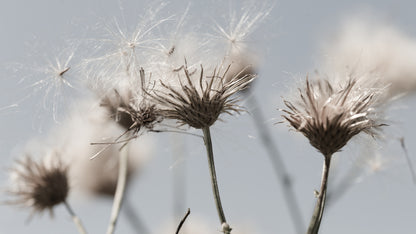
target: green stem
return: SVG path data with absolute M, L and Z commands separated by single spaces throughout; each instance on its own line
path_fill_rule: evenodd
M 111 215 L 110 220 L 107 231 L 107 234 L 113 234 L 115 229 L 116 224 L 120 211 L 124 196 L 126 185 L 127 178 L 128 158 L 128 152 L 127 145 L 126 145 L 120 149 L 119 160 L 119 167 L 117 185 L 113 203 Z
M 81 234 L 85 234 L 87 233 L 85 228 L 82 223 L 80 219 L 75 213 L 72 208 L 66 200 L 64 203 L 64 204 L 67 210 L 71 216 L 72 219 L 77 228 L 79 233 Z
M 204 141 L 206 148 L 210 171 L 212 186 L 213 193 L 220 222 L 222 226 L 222 230 L 225 234 L 229 234 L 231 233 L 231 229 L 227 222 L 226 221 L 225 215 L 222 207 L 218 186 L 216 175 L 214 159 L 213 152 L 211 137 L 210 131 L 209 127 L 204 127 L 202 129 L 204 137 Z
M 328 177 L 331 159 L 331 155 L 327 156 L 325 156 L 325 160 L 323 165 L 323 169 L 321 185 L 320 191 L 317 198 L 317 202 L 315 207 L 313 213 L 307 233 L 308 234 L 317 234 L 319 230 L 320 225 L 324 210 L 325 204 Z

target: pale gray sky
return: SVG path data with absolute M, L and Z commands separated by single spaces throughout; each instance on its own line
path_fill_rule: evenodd
M 295 192 L 303 214 L 304 223 L 308 224 L 315 201 L 313 191 L 319 188 L 322 158 L 301 134 L 289 131 L 285 124 L 273 124 L 280 120 L 281 96 L 287 94 L 294 82 L 318 69 L 323 53 L 321 46 L 340 26 L 345 19 L 363 14 L 388 22 L 411 37 L 416 38 L 415 2 L 410 1 L 289 1 L 277 1 L 269 17 L 260 27 L 251 39 L 254 43 L 260 41 L 259 50 L 263 52 L 259 78 L 255 87 L 255 96 L 259 101 L 267 119 L 267 124 L 281 152 L 294 181 Z M 38 73 L 30 74 L 32 67 L 44 63 L 43 58 L 54 54 L 69 43 L 77 45 L 98 37 L 97 23 L 110 22 L 113 17 L 119 20 L 124 17 L 127 24 L 136 24 L 136 14 L 143 14 L 148 3 L 144 1 L 57 0 L 5 0 L 0 2 L 0 62 L 1 66 L 0 108 L 16 103 L 29 92 L 19 82 L 21 77 L 37 78 Z M 223 205 L 229 222 L 239 234 L 242 226 L 249 226 L 256 234 L 295 233 L 292 225 L 283 196 L 260 140 L 248 113 L 239 116 L 227 117 L 212 128 L 215 158 Z M 401 150 L 393 140 L 382 154 L 390 161 L 383 171 L 358 178 L 358 182 L 326 209 L 321 228 L 321 233 L 373 233 L 382 234 L 399 233 L 408 234 L 415 233 L 416 188 Z M 184 208 L 191 208 L 192 213 L 187 222 L 191 223 L 200 218 L 210 226 L 213 233 L 219 233 L 218 219 L 214 205 L 203 143 L 200 139 L 185 136 L 186 159 L 174 163 L 170 149 L 175 142 L 170 134 L 156 134 L 155 154 L 139 178 L 132 185 L 128 198 L 150 228 L 156 231 L 169 222 L 173 215 L 172 192 L 172 177 L 176 170 L 186 170 L 186 197 Z M 35 136 L 45 135 L 54 124 L 51 113 L 39 109 L 42 95 L 35 95 L 14 107 L 0 109 L 0 148 L 2 171 L 0 175 L 0 188 L 7 186 L 7 169 L 18 155 L 24 145 Z M 69 217 L 61 205 L 56 209 L 55 218 L 51 220 L 47 215 L 36 217 L 27 224 L 28 211 L 1 205 L 0 233 L 77 233 Z M 406 97 L 386 114 L 393 122 L 388 128 L 389 136 L 404 136 L 414 164 L 416 119 L 415 97 Z M 103 233 L 106 229 L 112 202 L 106 199 L 86 200 L 70 197 L 70 201 L 88 229 L 89 233 Z M 334 174 L 329 186 L 336 187 L 336 183 L 351 166 L 353 161 L 360 156 L 359 147 L 365 147 L 360 140 L 354 140 L 337 156 L 339 160 L 333 168 Z M 191 17 L 201 16 L 203 22 L 209 22 L 229 6 L 218 1 L 191 2 Z M 187 5 L 187 1 L 171 1 L 167 13 L 183 12 Z M 134 233 L 122 214 L 115 233 Z M 68 102 L 63 102 L 57 110 L 65 116 Z M 82 58 L 90 56 L 81 49 L 75 52 Z M 72 95 L 64 100 L 71 101 Z M 11 68 L 20 68 L 14 72 Z M 3 193 L 0 199 L 5 200 Z

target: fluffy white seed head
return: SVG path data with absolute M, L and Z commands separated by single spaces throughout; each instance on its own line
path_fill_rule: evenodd
M 388 89 L 389 97 L 400 95 L 404 93 L 412 93 L 416 91 L 416 39 L 407 35 L 389 23 L 372 21 L 362 17 L 344 22 L 335 36 L 330 42 L 325 43 L 324 48 L 326 55 L 323 62 L 325 72 L 334 73 L 344 73 L 355 74 L 359 76 L 365 75 L 370 79 L 377 78 L 379 83 L 383 83 L 384 86 L 389 85 Z
M 124 131 L 110 118 L 107 111 L 102 107 L 100 107 L 98 101 L 85 101 L 72 110 L 70 117 L 51 136 L 51 141 L 61 149 L 62 158 L 72 166 L 69 173 L 73 186 L 74 190 L 87 192 L 91 194 L 106 195 L 113 195 L 116 187 L 118 172 L 118 161 L 120 150 L 120 144 L 100 145 L 91 145 L 91 143 L 105 142 L 110 143 Z M 148 139 L 142 138 L 137 141 L 130 142 L 128 148 L 129 157 L 128 174 L 130 179 L 138 172 L 140 167 L 145 163 L 150 152 L 151 144 Z M 97 153 L 101 151 L 104 147 L 108 147 L 98 155 L 94 160 L 89 159 Z

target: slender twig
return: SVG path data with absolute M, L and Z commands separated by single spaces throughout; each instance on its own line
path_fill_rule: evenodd
M 186 189 L 186 161 L 182 160 L 185 154 L 184 143 L 183 138 L 177 135 L 173 135 L 171 139 L 172 150 L 173 156 L 173 165 L 175 165 L 173 172 L 172 178 L 173 182 L 172 190 L 173 202 L 173 207 L 174 217 L 181 217 L 183 211 L 186 207 L 185 206 L 187 198 Z
M 217 181 L 215 169 L 215 165 L 214 160 L 212 144 L 210 131 L 209 127 L 204 127 L 202 129 L 204 137 L 204 141 L 206 148 L 209 165 L 210 172 L 212 185 L 213 193 L 220 222 L 222 226 L 222 230 L 225 234 L 229 234 L 231 233 L 231 229 L 227 222 L 226 221 L 225 215 L 222 207 Z
M 133 208 L 132 204 L 129 199 L 126 198 L 129 196 L 126 196 L 124 200 L 122 212 L 123 211 L 126 218 L 127 216 L 127 220 L 135 230 L 137 232 L 135 233 L 144 234 L 148 234 L 150 233 L 149 229 L 137 211 L 134 209 Z
M 293 188 L 293 184 L 280 153 L 275 142 L 273 141 L 269 130 L 265 124 L 265 119 L 259 105 L 253 94 L 247 98 L 247 102 L 249 106 L 251 115 L 254 123 L 258 131 L 261 140 L 268 154 L 270 161 L 280 185 L 286 202 L 287 207 L 292 219 L 292 222 L 297 233 L 299 234 L 304 233 L 305 227 L 301 212 L 298 203 L 296 199 L 296 195 Z
M 404 139 L 403 137 L 399 139 L 401 144 L 402 149 L 403 149 L 406 160 L 409 167 L 410 172 L 413 180 L 413 183 L 416 184 L 416 174 L 412 164 L 412 162 L 409 156 L 405 143 Z
M 77 228 L 79 233 L 81 234 L 85 234 L 87 233 L 85 228 L 82 223 L 80 219 L 75 213 L 70 205 L 66 200 L 64 203 L 64 204 L 72 219 Z
M 361 172 L 359 167 L 354 165 L 353 165 L 349 171 L 346 175 L 332 190 L 328 191 L 326 201 L 326 207 L 330 207 L 335 201 L 336 200 L 340 199 L 342 196 L 346 194 L 347 190 L 351 188 L 354 183 L 354 179 L 358 177 Z M 414 169 L 410 158 L 404 141 L 404 138 L 399 138 L 400 143 L 404 153 L 405 158 L 409 167 L 409 170 L 412 177 L 413 183 L 416 184 L 416 173 Z
M 180 230 L 182 227 L 187 218 L 190 214 L 190 209 L 188 208 L 186 213 L 185 215 L 180 222 L 175 233 L 175 234 L 179 234 Z
M 323 166 L 322 178 L 321 183 L 321 187 L 319 193 L 317 197 L 317 200 L 313 213 L 307 233 L 308 234 L 316 234 L 318 233 L 323 214 L 325 205 L 325 200 L 326 196 L 327 186 L 329 172 L 331 159 L 332 155 L 327 155 L 326 157 L 325 155 L 325 160 Z
M 126 146 L 121 148 L 120 150 L 119 159 L 119 168 L 117 185 L 113 203 L 111 215 L 110 220 L 107 231 L 107 234 L 113 234 L 115 229 L 116 224 L 120 211 L 124 196 L 126 185 L 127 178 L 128 156 L 128 151 L 127 144 Z

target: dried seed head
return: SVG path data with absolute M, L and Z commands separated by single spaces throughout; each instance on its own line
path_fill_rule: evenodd
M 36 162 L 29 156 L 25 156 L 25 158 L 16 162 L 16 167 L 12 169 L 13 187 L 9 190 L 10 194 L 16 196 L 15 200 L 8 202 L 10 204 L 20 205 L 26 207 L 32 207 L 33 213 L 37 212 L 41 213 L 45 210 L 49 210 L 52 216 L 52 208 L 57 205 L 65 201 L 68 195 L 69 190 L 68 173 L 68 168 L 62 164 L 56 155 L 52 155 L 55 156 L 49 160 L 51 161 L 44 160 L 40 162 Z
M 142 91 L 141 93 L 134 96 L 132 91 L 128 88 L 126 90 L 127 94 L 122 96 L 117 89 L 114 89 L 114 93 L 110 96 L 110 95 L 105 96 L 102 100 L 101 105 L 107 108 L 110 113 L 111 118 L 121 125 L 127 131 L 133 131 L 135 135 L 143 128 L 150 130 L 154 129 L 155 124 L 162 122 L 162 116 L 160 110 L 156 106 L 156 105 L 149 102 L 146 97 L 147 96 L 149 87 L 145 82 L 145 72 L 141 67 L 140 71 L 140 75 L 142 82 L 140 87 L 136 88 Z
M 199 129 L 213 125 L 218 118 L 220 114 L 225 113 L 232 114 L 232 112 L 240 113 L 241 108 L 236 104 L 238 100 L 230 99 L 232 95 L 246 87 L 256 76 L 252 74 L 248 74 L 241 77 L 236 76 L 226 81 L 224 78 L 229 68 L 222 74 L 220 71 L 214 70 L 211 76 L 208 77 L 204 76 L 204 72 L 202 66 L 199 74 L 199 84 L 195 79 L 196 72 L 190 73 L 186 65 L 182 67 L 186 81 L 179 80 L 180 88 L 176 88 L 172 85 L 168 85 L 161 81 L 161 89 L 155 91 L 150 95 L 163 107 L 161 111 L 163 116 L 169 119 L 176 119 L 180 125 L 186 125 Z
M 320 151 L 324 156 L 329 157 L 334 153 L 341 150 L 351 138 L 361 132 L 375 136 L 377 128 L 384 125 L 377 120 L 377 98 L 380 93 L 379 89 L 368 89 L 358 87 L 356 80 L 350 78 L 345 85 L 337 86 L 332 85 L 329 81 L 319 80 L 311 82 L 306 78 L 306 85 L 303 89 L 299 89 L 300 95 L 300 100 L 294 104 L 285 100 L 284 103 L 288 109 L 283 111 L 287 114 L 283 116 L 293 128 L 302 133 L 309 139 L 311 145 Z

